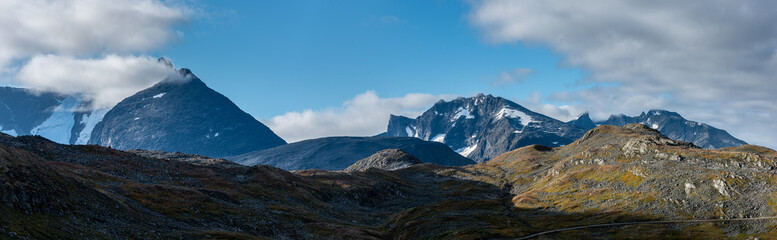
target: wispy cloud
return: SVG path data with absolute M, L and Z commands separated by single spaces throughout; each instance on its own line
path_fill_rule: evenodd
M 167 78 L 180 77 L 174 69 L 163 64 L 157 63 L 156 59 L 146 56 L 123 56 L 109 55 L 104 57 L 92 59 L 82 59 L 53 55 L 36 55 L 18 71 L 17 79 L 26 86 L 41 91 L 55 92 L 72 95 L 80 95 L 92 101 L 93 107 L 100 108 L 107 108 L 142 89 L 148 88 L 160 80 Z

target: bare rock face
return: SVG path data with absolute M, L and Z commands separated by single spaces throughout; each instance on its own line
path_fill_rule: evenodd
M 217 157 L 231 156 L 274 147 L 286 144 L 284 140 L 279 137 L 263 124 L 238 107 L 226 97 L 210 88 L 187 69 L 178 70 L 184 80 L 166 80 L 125 99 L 105 114 L 103 120 L 94 127 L 89 143 L 122 150 L 135 149 L 155 150 L 171 152 L 180 152 Z
M 364 171 L 371 168 L 376 168 L 386 170 L 395 170 L 409 167 L 413 165 L 422 163 L 422 161 L 408 153 L 398 149 L 387 149 L 376 153 L 369 157 L 361 160 L 357 162 L 345 169 L 346 172 Z

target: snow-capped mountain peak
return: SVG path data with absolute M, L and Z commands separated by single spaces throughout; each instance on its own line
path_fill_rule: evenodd
M 398 116 L 392 116 L 390 120 L 387 135 L 416 137 L 430 141 L 442 142 L 461 154 L 479 162 L 487 160 L 512 149 L 534 143 L 552 146 L 558 146 L 570 143 L 583 134 L 583 130 L 529 110 L 509 100 L 491 95 L 480 94 L 471 98 L 458 98 L 451 101 L 439 101 L 422 115 L 415 119 Z

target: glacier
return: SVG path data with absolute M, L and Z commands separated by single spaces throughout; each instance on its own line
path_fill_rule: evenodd
M 68 97 L 61 101 L 61 104 L 54 109 L 52 115 L 40 125 L 34 128 L 29 132 L 33 135 L 39 135 L 55 142 L 65 144 L 69 144 L 72 129 L 74 125 L 74 110 L 78 107 L 81 102 L 74 97 Z

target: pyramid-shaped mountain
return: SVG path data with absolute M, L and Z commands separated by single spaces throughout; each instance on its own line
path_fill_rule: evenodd
M 279 137 L 267 127 L 239 108 L 226 97 L 210 88 L 187 69 L 179 69 L 182 79 L 168 79 L 125 99 L 105 114 L 101 122 L 95 126 L 89 143 L 112 147 L 118 149 L 140 149 L 190 153 L 218 157 L 236 155 L 286 144 L 284 140 Z

